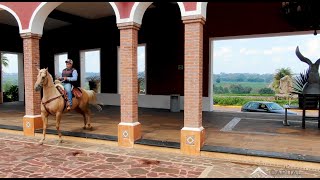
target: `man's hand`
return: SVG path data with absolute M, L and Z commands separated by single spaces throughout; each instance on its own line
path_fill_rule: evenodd
M 62 81 L 67 80 L 67 77 L 62 77 L 58 78 L 58 80 Z

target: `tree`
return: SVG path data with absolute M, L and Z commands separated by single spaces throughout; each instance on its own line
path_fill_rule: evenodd
M 292 78 L 292 74 L 293 74 L 291 69 L 289 68 L 279 68 L 281 69 L 277 69 L 275 74 L 274 75 L 272 85 L 273 90 L 277 93 L 279 93 L 279 91 L 280 79 L 287 75 L 291 78 Z
M 262 88 L 258 91 L 259 93 L 260 94 L 274 94 L 274 91 L 270 88 Z

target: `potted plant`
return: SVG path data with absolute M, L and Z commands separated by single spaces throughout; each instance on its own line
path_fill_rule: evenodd
M 100 82 L 101 82 L 100 77 L 101 76 L 89 76 L 91 77 L 87 77 L 86 80 L 87 80 L 89 84 L 89 89 L 91 90 L 95 90 L 93 91 L 97 92 Z

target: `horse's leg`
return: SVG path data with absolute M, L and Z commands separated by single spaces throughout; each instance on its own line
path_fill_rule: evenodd
M 41 113 L 41 115 L 43 123 L 43 137 L 39 142 L 40 145 L 42 145 L 45 139 L 47 125 L 48 123 L 48 114 Z
M 61 115 L 62 115 L 61 112 L 57 112 L 56 115 L 56 127 L 58 134 L 60 143 L 62 143 L 62 138 L 61 137 L 62 135 L 60 131 L 60 127 Z
M 86 110 L 83 112 L 85 112 L 85 116 L 87 121 L 87 125 L 88 129 L 92 130 L 91 121 L 91 112 L 89 108 L 89 105 L 87 105 Z
M 84 124 L 83 129 L 86 129 L 87 120 L 84 112 L 79 108 L 78 108 L 74 110 L 77 110 L 75 111 L 81 114 L 83 116 L 84 120 Z

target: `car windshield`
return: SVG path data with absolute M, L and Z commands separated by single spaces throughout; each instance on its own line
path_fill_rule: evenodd
M 274 103 L 270 103 L 269 105 L 268 103 L 269 109 L 274 110 L 281 110 L 284 108 L 282 107 L 278 104 Z

